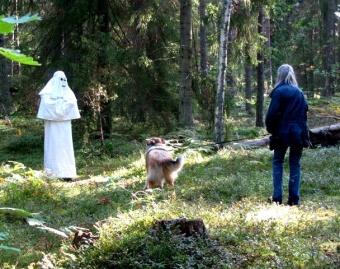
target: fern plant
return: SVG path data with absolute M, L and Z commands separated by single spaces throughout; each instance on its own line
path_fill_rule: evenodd
M 3 251 L 18 252 L 20 252 L 20 249 L 12 247 L 7 246 L 2 244 L 0 244 L 0 254 L 2 250 Z M 0 231 L 0 242 L 6 240 L 6 239 L 8 235 L 5 233 Z

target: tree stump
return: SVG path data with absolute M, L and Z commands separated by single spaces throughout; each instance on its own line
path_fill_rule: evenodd
M 185 218 L 178 218 L 180 219 L 168 220 L 162 220 L 158 221 L 153 225 L 152 232 L 155 236 L 163 232 L 168 232 L 172 234 L 181 235 L 183 235 L 187 237 L 192 236 L 207 237 L 208 233 L 202 219 L 198 219 L 188 220 Z
M 89 246 L 93 245 L 95 241 L 100 237 L 96 235 L 94 235 L 89 231 L 77 231 L 74 236 L 74 238 L 72 242 L 72 244 L 75 248 L 79 248 L 80 246 L 85 245 Z

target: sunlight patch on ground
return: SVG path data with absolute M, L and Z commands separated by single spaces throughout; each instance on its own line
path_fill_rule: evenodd
M 140 156 L 140 158 L 130 164 L 129 165 L 129 166 L 134 167 L 141 167 L 145 165 L 145 158 L 144 154 L 141 153 Z
M 246 215 L 246 221 L 250 222 L 253 221 L 257 222 L 273 220 L 280 220 L 284 222 L 294 222 L 298 221 L 299 218 L 297 213 L 297 208 L 294 208 L 286 206 L 282 206 L 274 205 L 275 206 L 260 208 L 260 209 L 256 211 L 250 212 Z
M 205 156 L 199 152 L 195 151 L 186 151 L 184 155 L 183 153 L 182 156 L 184 156 L 185 160 L 185 165 L 191 165 L 198 164 L 208 163 L 210 161 L 211 157 L 209 156 Z M 184 170 L 185 168 L 185 166 L 184 165 Z
M 314 210 L 310 210 L 307 208 L 292 207 L 288 206 L 276 205 L 272 205 L 270 206 L 263 206 L 254 211 L 247 213 L 246 218 L 246 222 L 262 222 L 264 221 L 269 222 L 273 221 L 280 222 L 283 224 L 296 223 L 303 221 L 304 222 L 312 221 L 310 222 L 321 221 L 326 221 L 336 216 L 336 212 L 329 210 L 321 208 Z
M 144 168 L 145 164 L 145 158 L 143 154 L 141 154 L 139 159 L 138 159 L 133 162 L 132 162 L 125 166 L 120 167 L 113 172 L 110 177 L 113 179 L 121 178 L 125 177 L 130 174 L 131 174 L 131 168 L 139 169 Z

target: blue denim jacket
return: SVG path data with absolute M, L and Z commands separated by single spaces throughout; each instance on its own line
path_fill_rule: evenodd
M 308 138 L 307 117 L 308 105 L 302 91 L 298 88 L 289 84 L 281 83 L 275 88 L 270 95 L 271 99 L 270 105 L 268 109 L 265 121 L 268 133 L 271 133 L 276 142 L 276 146 L 282 145 L 289 146 L 308 146 Z

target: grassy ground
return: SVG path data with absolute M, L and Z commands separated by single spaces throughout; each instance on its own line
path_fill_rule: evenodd
M 60 229 L 74 225 L 88 228 L 94 233 L 99 233 L 100 237 L 93 247 L 77 249 L 73 248 L 70 240 L 63 240 L 56 236 L 28 226 L 21 220 L 0 216 L 0 232 L 8 234 L 0 244 L 21 249 L 20 253 L 0 250 L 0 268 L 39 268 L 38 262 L 45 256 L 60 268 L 340 268 L 340 221 L 339 217 L 340 203 L 340 153 L 339 146 L 304 150 L 302 163 L 301 207 L 268 204 L 267 199 L 271 193 L 271 152 L 265 148 L 254 150 L 236 150 L 227 148 L 217 153 L 210 153 L 193 146 L 198 134 L 191 134 L 195 139 L 180 151 L 186 158 L 186 164 L 174 188 L 156 189 L 150 192 L 140 192 L 144 185 L 145 173 L 142 143 L 123 136 L 117 136 L 106 144 L 111 154 L 101 155 L 96 147 L 83 149 L 77 146 L 76 154 L 79 173 L 83 179 L 90 178 L 104 183 L 79 184 L 44 178 L 37 170 L 41 169 L 42 155 L 42 127 L 40 122 L 15 119 L 12 126 L 0 124 L 1 139 L 0 144 L 0 191 L 0 206 L 16 207 L 39 213 L 42 219 L 51 227 Z M 167 233 L 156 236 L 152 232 L 153 223 L 157 220 L 179 218 L 202 218 L 209 232 L 209 238 L 187 238 Z M 233 129 L 235 135 L 261 134 L 262 130 L 237 127 Z M 24 163 L 27 167 L 14 163 L 3 163 L 9 159 Z M 317 103 L 311 108 L 317 111 L 324 104 Z M 286 193 L 288 167 L 285 167 L 285 189 Z M 241 119 L 234 118 L 233 125 Z

